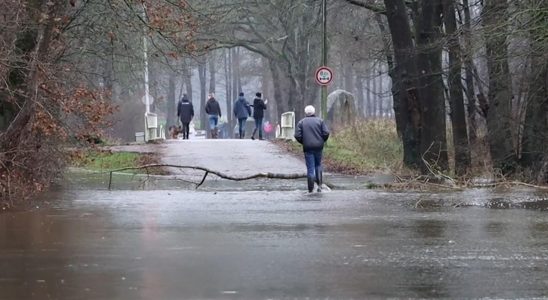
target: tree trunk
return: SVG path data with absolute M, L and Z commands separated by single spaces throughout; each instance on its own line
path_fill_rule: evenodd
M 213 53 L 212 53 L 209 58 L 209 77 L 210 75 L 209 93 L 215 93 L 216 89 L 216 74 L 215 61 L 215 57 Z
M 232 53 L 232 98 L 231 100 L 233 105 L 234 103 L 238 97 L 239 92 L 241 91 L 240 80 L 240 67 L 239 50 L 238 52 L 236 48 L 232 48 L 234 49 L 231 49 Z M 232 113 L 234 112 L 229 112 Z
M 388 37 L 388 33 L 386 32 L 386 28 L 383 20 L 380 14 L 376 12 L 375 19 L 379 28 L 380 32 L 382 36 L 383 46 L 385 54 L 388 70 L 388 74 L 391 79 L 392 107 L 393 112 L 395 117 L 396 125 L 397 132 L 399 137 L 402 137 L 403 125 L 405 124 L 405 120 L 401 118 L 403 117 L 400 106 L 402 101 L 406 101 L 403 92 L 402 94 L 401 82 L 397 81 L 397 76 L 395 72 L 394 59 L 393 55 L 390 50 L 391 46 L 391 42 Z
M 443 11 L 445 28 L 448 39 L 449 65 L 448 82 L 449 86 L 452 128 L 453 132 L 453 140 L 455 152 L 455 171 L 457 175 L 463 175 L 470 169 L 470 155 L 465 113 L 462 81 L 461 80 L 461 54 L 457 31 L 457 25 L 455 15 L 454 0 L 443 0 Z
M 271 99 L 272 93 L 270 87 L 270 83 L 272 82 L 271 73 L 269 69 L 268 59 L 263 57 L 261 59 L 261 91 L 263 99 L 267 100 Z M 276 115 L 275 106 L 273 102 L 267 105 L 266 116 L 265 120 L 270 120 L 268 121 L 274 120 Z
M 228 127 L 228 131 L 229 137 L 233 137 L 233 130 L 234 124 L 233 124 L 232 101 L 232 87 L 231 83 L 232 77 L 231 70 L 232 72 L 232 62 L 231 51 L 225 49 L 223 50 L 224 64 L 225 80 L 226 94 L 225 92 L 226 108 L 227 108 L 226 113 Z
M 473 147 L 477 142 L 477 132 L 478 126 L 476 118 L 477 118 L 477 101 L 475 95 L 474 81 L 473 76 L 472 43 L 471 17 L 470 12 L 470 8 L 468 0 L 463 0 L 464 28 L 464 51 L 465 55 L 464 59 L 465 63 L 465 73 L 466 93 L 466 97 L 468 101 L 468 105 L 467 109 L 468 115 L 468 124 L 469 144 Z
M 421 165 L 420 154 L 420 131 L 421 121 L 418 101 L 417 84 L 416 80 L 418 74 L 415 59 L 415 54 L 410 25 L 408 18 L 406 3 L 402 0 L 384 0 L 386 8 L 386 13 L 393 44 L 395 64 L 393 81 L 394 87 L 398 89 L 397 93 L 401 95 L 399 98 L 399 109 L 401 112 L 401 125 L 404 154 L 403 160 L 405 165 L 411 168 L 415 168 Z
M 531 40 L 532 59 L 531 60 L 533 68 L 532 75 L 529 81 L 530 86 L 527 103 L 523 135 L 523 143 L 521 163 L 525 168 L 531 168 L 539 184 L 544 184 L 548 183 L 548 64 L 545 53 L 545 44 L 546 38 L 545 34 L 548 6 L 545 1 L 534 0 L 537 7 L 541 7 L 544 9 L 536 10 L 531 12 L 532 26 L 530 41 Z
M 238 93 L 244 91 L 242 90 L 241 75 L 241 68 L 240 70 L 241 62 L 241 52 L 240 54 L 241 49 L 239 47 L 235 49 L 236 57 L 235 63 L 237 68 L 235 70 L 236 74 L 235 78 L 237 87 L 236 92 L 236 94 L 237 92 L 236 97 Z
M 297 109 L 299 108 L 296 102 L 298 102 L 296 100 L 298 97 L 298 90 L 296 81 L 294 77 L 290 74 L 288 74 L 289 86 L 289 93 L 287 98 L 288 100 L 288 109 L 295 112 L 295 116 L 298 121 L 300 118 L 300 111 L 304 109 Z
M 186 93 L 190 101 L 193 102 L 193 97 L 192 78 L 192 68 L 188 59 L 186 59 L 184 64 L 183 73 L 184 81 L 186 89 Z
M 279 125 L 281 121 L 281 114 L 287 111 L 283 97 L 280 80 L 281 80 L 280 72 L 275 62 L 269 59 L 269 65 L 272 77 L 273 87 L 274 100 L 278 114 L 275 121 Z
M 361 119 L 364 117 L 364 103 L 365 101 L 364 96 L 363 77 L 362 77 L 358 75 L 356 76 L 355 77 L 355 82 L 357 97 L 357 102 L 358 118 Z
M 376 66 L 374 66 L 372 70 L 372 94 L 371 117 L 376 119 L 377 115 L 377 111 L 379 95 L 377 85 L 377 75 Z
M 345 61 L 344 64 L 344 86 L 346 91 L 352 94 L 354 94 L 354 73 L 352 67 L 350 63 Z
M 371 116 L 372 97 L 371 94 L 371 74 L 370 76 L 371 70 L 369 69 L 367 70 L 366 85 L 366 102 L 364 110 L 365 110 L 365 114 L 366 118 L 370 118 Z
M 175 94 L 175 74 L 170 72 L 168 82 L 168 92 L 166 102 L 166 116 L 167 114 L 166 121 L 167 125 L 165 129 L 165 136 L 167 137 L 169 134 L 168 130 L 169 126 L 173 125 L 178 123 L 177 119 L 177 100 Z
M 421 127 L 420 151 L 425 162 L 421 168 L 424 174 L 428 172 L 428 164 L 441 170 L 448 170 L 448 165 L 446 135 L 446 123 L 445 102 L 441 60 L 442 50 L 440 38 L 441 18 L 441 2 L 429 0 L 421 0 L 420 5 L 421 8 L 417 23 L 417 43 L 420 50 L 417 59 L 418 67 L 420 71 L 421 75 L 419 80 L 420 86 L 419 90 L 422 126 Z
M 485 32 L 487 63 L 489 78 L 489 106 L 487 114 L 487 118 L 488 140 L 494 167 L 501 170 L 505 173 L 512 171 L 515 167 L 516 158 L 512 143 L 512 137 L 510 128 L 511 124 L 511 103 L 512 99 L 511 82 L 511 78 L 509 70 L 507 45 L 506 44 L 508 15 L 507 17 L 508 4 L 507 1 L 493 0 L 485 0 L 485 6 L 482 13 Z
M 207 121 L 207 117 L 205 112 L 206 96 L 206 60 L 204 59 L 199 62 L 198 67 L 198 71 L 200 86 L 200 106 L 199 110 L 200 122 L 200 129 L 204 130 L 207 126 L 206 127 Z
M 382 118 L 384 117 L 384 97 L 383 80 L 382 76 L 383 68 L 382 63 L 379 63 L 379 68 L 378 75 L 377 80 L 378 78 L 378 93 L 377 91 L 378 99 L 378 107 L 379 117 Z

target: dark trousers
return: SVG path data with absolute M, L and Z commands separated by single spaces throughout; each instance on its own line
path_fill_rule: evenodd
M 263 118 L 255 118 L 255 128 L 253 132 L 253 138 L 257 130 L 259 131 L 259 139 L 263 139 L 263 125 L 262 127 L 263 122 Z
M 189 139 L 189 122 L 182 122 L 182 127 L 183 139 Z
M 238 118 L 239 137 L 241 139 L 245 137 L 245 130 L 246 122 L 247 118 Z

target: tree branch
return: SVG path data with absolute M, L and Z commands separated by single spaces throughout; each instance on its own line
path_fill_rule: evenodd
M 363 2 L 364 1 L 356 0 L 344 0 L 347 2 L 351 4 L 365 8 L 370 10 L 376 13 L 382 14 L 386 14 L 386 10 L 385 8 L 381 6 Z
M 111 188 L 112 180 L 112 173 L 117 172 L 128 170 L 133 170 L 146 169 L 156 167 L 168 167 L 184 169 L 191 169 L 198 170 L 206 172 L 205 173 L 200 183 L 197 182 L 196 189 L 204 183 L 206 178 L 209 173 L 214 174 L 221 178 L 229 180 L 238 181 L 242 181 L 259 178 L 278 179 L 293 179 L 306 178 L 307 175 L 303 173 L 284 174 L 274 173 L 259 173 L 243 177 L 236 177 L 217 171 L 212 170 L 207 168 L 196 166 L 186 166 L 167 164 L 150 164 L 142 166 L 122 168 L 108 171 L 110 173 L 109 178 L 109 189 Z

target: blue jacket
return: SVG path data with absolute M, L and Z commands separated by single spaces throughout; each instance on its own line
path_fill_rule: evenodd
M 235 101 L 233 112 L 234 110 L 234 114 L 238 119 L 242 118 L 246 118 L 250 116 L 251 114 L 251 109 L 249 104 L 246 99 L 242 96 L 241 97 L 240 96 L 236 102 Z
M 308 116 L 299 121 L 297 125 L 294 137 L 297 141 L 303 145 L 303 150 L 305 151 L 322 150 L 324 146 L 324 143 L 328 140 L 330 132 L 322 119 L 318 117 L 314 116 Z

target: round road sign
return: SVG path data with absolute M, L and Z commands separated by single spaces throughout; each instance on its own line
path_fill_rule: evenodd
M 155 99 L 149 94 L 149 105 L 152 105 L 153 104 Z M 143 95 L 141 99 L 142 103 L 146 105 L 146 97 Z
M 333 77 L 333 73 L 331 69 L 325 66 L 322 66 L 317 69 L 315 73 L 315 78 L 317 83 L 321 85 L 327 85 L 332 81 Z

